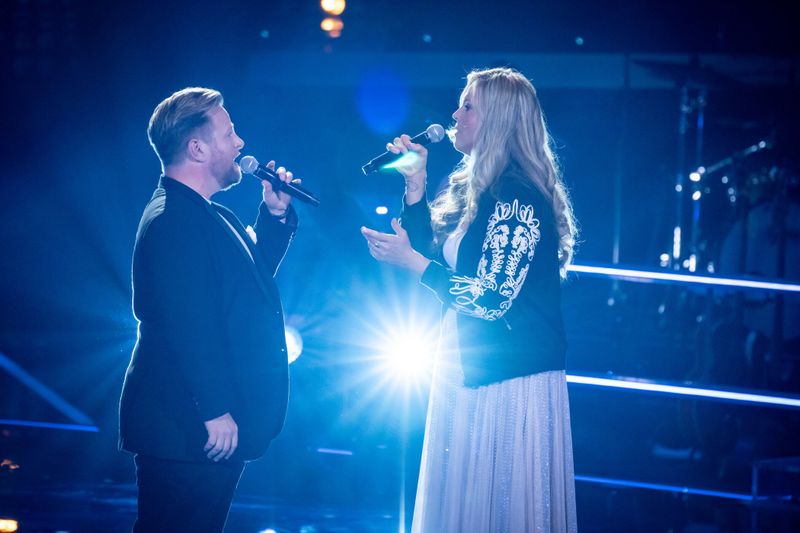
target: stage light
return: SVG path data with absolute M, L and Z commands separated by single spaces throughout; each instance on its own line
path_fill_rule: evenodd
M 317 453 L 334 455 L 351 456 L 353 455 L 353 452 L 350 450 L 337 449 L 325 448 L 316 448 Z
M 800 292 L 800 284 L 746 279 L 724 278 L 696 275 L 677 274 L 668 272 L 650 271 L 627 269 L 615 267 L 578 264 L 572 264 L 567 267 L 568 271 L 580 272 L 588 274 L 633 281 L 641 280 L 646 282 L 655 281 L 722 286 L 730 287 L 791 292 Z M 684 263 L 688 269 L 689 263 L 688 258 Z
M 433 356 L 435 348 L 435 342 L 430 335 L 419 333 L 421 332 L 411 331 L 395 332 L 389 336 L 388 348 L 382 354 L 385 369 L 396 377 L 407 379 L 415 379 L 427 376 L 431 371 Z
M 605 377 L 567 374 L 566 379 L 568 383 L 601 387 L 656 393 L 679 396 L 688 396 L 729 402 L 753 404 L 774 407 L 780 407 L 796 409 L 800 408 L 800 397 L 792 396 L 781 396 L 769 394 L 761 394 L 757 392 L 702 388 L 680 384 L 675 384 L 622 376 L 615 376 Z
M 673 231 L 673 258 L 677 260 L 680 256 L 681 252 L 681 230 L 680 226 L 676 226 Z
M 387 67 L 379 67 L 368 71 L 360 78 L 357 94 L 357 103 L 360 117 L 372 131 L 384 138 L 388 135 L 394 136 L 397 132 L 407 121 L 411 104 L 410 92 L 407 80 L 402 76 Z M 393 102 L 388 107 L 385 102 Z
M 327 32 L 328 36 L 332 38 L 338 38 L 341 34 L 344 25 L 341 19 L 333 17 L 327 17 L 321 22 L 320 26 L 323 31 Z
M 644 489 L 694 495 L 714 497 L 744 501 L 752 501 L 753 498 L 751 494 L 726 492 L 704 489 L 661 484 L 650 483 L 592 476 L 579 475 L 575 474 L 575 481 L 593 483 L 612 486 Z
M 91 425 L 57 423 L 38 421 L 11 419 L 0 419 L 0 425 L 5 425 L 51 429 L 68 430 L 76 431 L 95 432 L 99 431 L 98 427 Z
M 698 172 L 691 172 L 689 176 L 691 181 L 694 182 L 699 182 L 701 178 L 701 174 Z
M 322 10 L 331 15 L 337 16 L 342 14 L 345 10 L 346 4 L 345 0 L 321 0 L 320 3 Z
M 16 470 L 20 468 L 19 464 L 18 464 L 12 460 L 6 458 L 1 462 L 0 463 L 0 470 Z
M 692 199 L 695 201 L 701 200 L 700 199 L 702 194 L 701 191 L 694 191 L 692 195 Z
M 384 215 L 388 214 L 388 208 L 385 206 L 377 206 L 375 210 L 376 214 L 380 215 Z
M 17 531 L 19 526 L 18 521 L 11 519 L 0 519 L 0 533 L 4 533 L 8 532 L 9 533 Z
M 293 327 L 289 326 L 285 326 L 285 334 L 287 349 L 288 363 L 291 364 L 299 357 L 303 349 L 303 339 L 299 332 Z

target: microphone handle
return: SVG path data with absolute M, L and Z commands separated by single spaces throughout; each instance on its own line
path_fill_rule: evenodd
M 301 201 L 308 203 L 315 206 L 319 206 L 320 202 L 312 193 L 298 184 L 284 182 L 279 177 L 277 173 L 263 165 L 259 165 L 253 175 L 261 179 L 269 182 L 275 190 L 281 191 L 285 192 Z
M 366 164 L 362 166 L 362 172 L 366 175 L 378 171 L 383 166 L 402 156 L 402 154 L 395 154 L 389 151 L 387 151 L 373 159 Z M 427 145 L 432 141 L 425 131 L 411 138 L 411 142 L 416 144 Z

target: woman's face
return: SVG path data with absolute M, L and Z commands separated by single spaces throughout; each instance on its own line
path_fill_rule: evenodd
M 463 95 L 460 107 L 453 113 L 452 117 L 456 121 L 455 128 L 456 131 L 453 143 L 456 150 L 466 155 L 472 151 L 477 134 L 481 121 L 476 107 L 475 90 L 474 86 Z

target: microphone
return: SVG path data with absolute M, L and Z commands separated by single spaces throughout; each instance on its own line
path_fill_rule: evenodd
M 444 128 L 438 124 L 432 124 L 423 132 L 412 138 L 411 142 L 418 144 L 425 145 L 432 143 L 436 143 L 440 141 L 444 138 L 445 134 Z M 382 167 L 400 158 L 406 154 L 395 154 L 389 151 L 387 151 L 373 159 L 363 166 L 362 170 L 365 175 L 378 171 Z
M 320 202 L 312 193 L 299 185 L 294 183 L 287 183 L 281 180 L 276 172 L 264 165 L 259 163 L 255 157 L 248 155 L 241 158 L 239 165 L 242 171 L 255 177 L 269 182 L 275 190 L 282 191 L 301 201 L 308 203 L 314 206 L 319 206 Z

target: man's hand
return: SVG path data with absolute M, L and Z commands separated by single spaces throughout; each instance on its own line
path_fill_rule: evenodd
M 292 198 L 288 193 L 274 190 L 271 184 L 267 179 L 262 181 L 263 190 L 262 197 L 270 213 L 274 216 L 280 217 L 285 215 Z M 267 164 L 267 168 L 276 172 L 280 180 L 286 183 L 300 184 L 301 180 L 293 178 L 292 172 L 286 171 L 285 167 L 279 167 L 276 171 L 274 159 Z
M 228 459 L 234 452 L 238 445 L 238 427 L 231 415 L 226 412 L 224 415 L 204 422 L 209 436 L 208 440 L 204 447 L 204 450 L 209 458 L 216 462 L 223 458 Z

